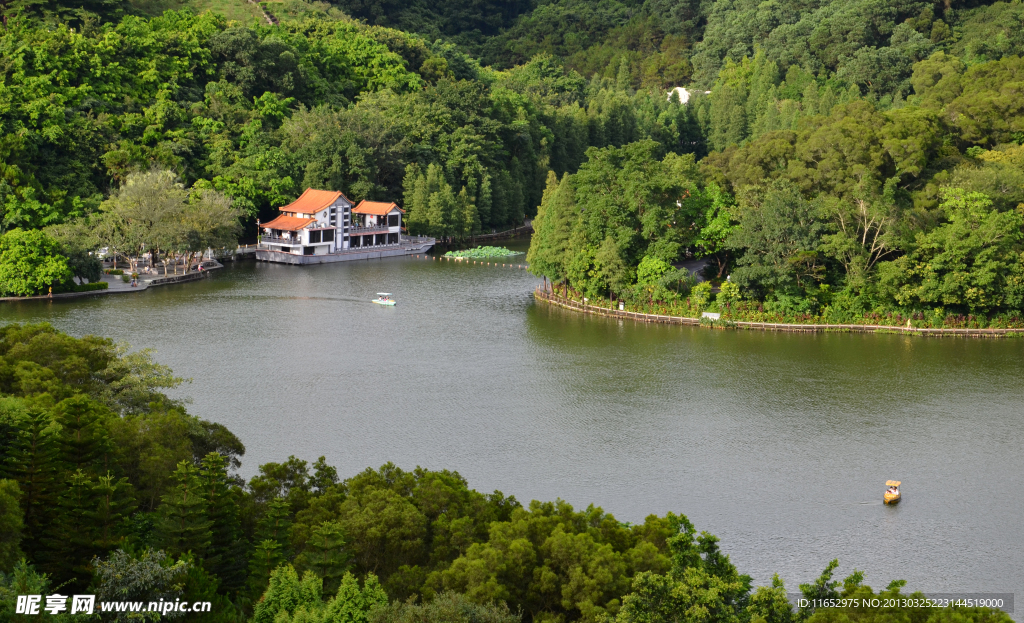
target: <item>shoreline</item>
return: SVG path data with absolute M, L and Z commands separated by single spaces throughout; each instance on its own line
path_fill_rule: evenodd
M 157 277 L 147 280 L 139 279 L 139 285 L 135 287 L 125 287 L 111 288 L 81 292 L 67 292 L 50 295 L 41 295 L 21 297 L 0 297 L 0 302 L 41 301 L 63 300 L 94 296 L 118 294 L 129 294 L 141 292 L 153 287 L 182 283 L 186 283 L 206 278 L 208 272 L 224 268 L 223 263 L 217 262 L 217 266 L 203 267 L 203 271 L 195 271 L 186 274 Z
M 730 320 L 728 326 L 712 324 L 706 328 L 734 328 L 750 330 L 775 331 L 801 333 L 836 333 L 843 332 L 856 333 L 897 334 L 939 337 L 959 337 L 998 338 L 1017 335 L 1024 335 L 1024 329 L 958 329 L 912 328 L 881 325 L 833 324 L 805 324 L 773 323 Z M 638 322 L 698 326 L 706 326 L 698 318 L 640 313 L 585 305 L 577 302 L 556 297 L 538 288 L 534 292 L 534 299 L 553 305 L 582 313 L 614 318 L 630 319 Z

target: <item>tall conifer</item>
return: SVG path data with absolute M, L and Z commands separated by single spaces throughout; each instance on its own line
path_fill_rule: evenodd
M 507 171 L 501 170 L 494 181 L 494 185 L 492 194 L 491 223 L 494 228 L 501 230 L 507 224 L 508 216 L 508 199 L 510 182 L 510 178 Z
M 55 509 L 51 509 L 53 517 L 41 547 L 36 554 L 36 560 L 40 567 L 56 579 L 58 583 L 77 580 L 76 585 L 86 582 L 89 576 L 88 563 L 97 552 L 95 548 L 94 530 L 87 515 L 92 500 L 93 484 L 90 475 L 81 470 L 77 470 L 68 477 L 63 486 Z
M 442 180 L 438 191 L 430 195 L 428 212 L 430 225 L 430 230 L 432 235 L 439 238 L 447 238 L 453 236 L 456 213 L 456 198 L 451 187 L 446 181 Z
M 228 478 L 226 459 L 219 453 L 211 452 L 203 459 L 200 471 L 200 477 L 208 510 L 207 516 L 211 524 L 211 539 L 209 549 L 204 561 L 204 568 L 219 577 L 224 588 L 232 591 L 241 588 L 245 579 L 245 561 L 243 543 L 240 538 L 241 526 L 235 491 Z
M 71 472 L 79 470 L 89 473 L 105 473 L 110 467 L 109 459 L 112 449 L 112 445 L 106 425 L 112 415 L 106 407 L 83 395 L 77 395 L 60 402 L 54 409 L 54 420 L 61 425 L 60 443 L 63 462 Z
M 258 522 L 254 539 L 257 544 L 249 563 L 249 590 L 254 595 L 259 595 L 266 586 L 267 579 L 275 568 L 290 558 L 289 535 L 292 522 L 291 508 L 284 497 L 276 497 L 269 502 L 265 514 Z
M 0 479 L 0 572 L 7 572 L 11 570 L 16 562 L 24 556 L 20 548 L 23 526 L 22 512 L 19 502 L 21 495 L 20 489 L 15 481 L 7 479 Z
M 524 221 L 526 212 L 526 193 L 524 190 L 524 177 L 522 165 L 518 157 L 513 157 L 510 166 L 510 177 L 509 208 L 507 217 L 510 225 L 518 227 L 522 225 Z
M 121 541 L 120 529 L 125 518 L 131 515 L 136 507 L 134 489 L 125 477 L 116 478 L 108 472 L 106 475 L 97 477 L 92 486 L 92 505 L 87 514 L 93 532 L 95 545 L 98 550 L 106 552 L 116 547 Z
M 534 222 L 534 233 L 527 258 L 531 272 L 539 276 L 545 276 L 555 283 L 563 280 L 566 275 L 566 253 L 572 226 L 576 216 L 575 191 L 570 174 L 565 174 L 560 183 L 553 172 L 549 172 L 547 184 L 538 214 Z
M 271 574 L 277 567 L 284 563 L 284 557 L 281 552 L 281 545 L 275 539 L 264 539 L 257 544 L 249 562 L 248 571 L 248 593 L 255 598 L 262 594 L 266 587 Z
M 289 533 L 292 522 L 292 515 L 290 507 L 286 499 L 281 497 L 277 497 L 270 501 L 267 507 L 267 511 L 257 524 L 256 535 L 256 541 L 260 542 L 268 539 L 276 541 L 285 549 L 284 554 L 288 555 L 287 546 L 289 539 Z
M 212 536 L 211 523 L 207 515 L 207 504 L 197 468 L 188 461 L 181 461 L 172 477 L 178 483 L 162 498 L 161 515 L 156 527 L 157 539 L 161 547 L 171 555 L 178 556 L 190 551 L 199 556 L 205 556 L 210 545 Z
M 552 198 L 558 187 L 558 178 L 554 171 L 549 170 L 547 174 L 546 183 L 542 199 L 532 225 L 534 232 L 526 259 L 532 273 L 539 276 L 548 277 L 548 268 L 545 264 L 547 253 L 547 239 L 549 231 L 547 215 Z
M 466 188 L 463 186 L 456 200 L 457 208 L 457 233 L 459 238 L 464 240 L 480 232 L 479 225 L 479 219 L 476 206 Z
M 57 480 L 59 476 L 59 447 L 57 437 L 54 433 L 50 416 L 42 410 L 32 409 L 17 420 L 15 437 L 9 449 L 5 469 L 6 475 L 17 482 L 21 492 L 20 501 L 23 512 L 24 537 L 21 546 L 30 559 L 34 559 L 37 553 L 44 547 L 43 540 L 49 525 L 59 489 Z
M 426 190 L 426 178 L 420 166 L 416 163 L 410 163 L 406 169 L 406 174 L 403 181 L 404 193 L 404 208 L 406 212 L 404 219 L 406 226 L 410 233 L 415 234 L 423 233 L 426 226 L 427 195 Z
M 312 531 L 303 551 L 295 560 L 295 567 L 300 571 L 310 570 L 322 579 L 325 593 L 332 594 L 337 590 L 343 576 L 350 566 L 351 554 L 347 551 L 343 528 L 339 522 L 330 521 L 323 523 Z
M 484 174 L 481 180 L 479 189 L 477 195 L 476 204 L 481 230 L 486 231 L 491 227 L 491 218 L 492 196 L 491 179 L 490 175 Z

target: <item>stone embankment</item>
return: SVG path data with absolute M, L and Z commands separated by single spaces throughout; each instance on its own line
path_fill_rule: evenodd
M 729 321 L 728 327 L 769 331 L 812 333 L 839 332 L 888 333 L 927 336 L 995 337 L 1002 337 L 1015 335 L 1024 336 L 1024 329 L 943 329 L 851 324 L 802 324 Z M 584 313 L 608 317 L 628 319 L 640 322 L 701 326 L 700 319 L 676 316 L 640 313 L 594 306 L 562 298 L 538 288 L 534 294 L 537 299 L 556 306 Z M 723 323 L 715 323 L 711 326 L 724 327 Z
M 161 276 L 140 276 L 137 286 L 133 287 L 123 281 L 120 275 L 103 275 L 103 281 L 109 285 L 107 289 L 78 292 L 70 292 L 46 295 L 23 297 L 0 297 L 0 302 L 68 299 L 102 295 L 133 293 L 140 292 L 152 287 L 195 281 L 206 278 L 210 272 L 225 267 L 215 260 L 205 260 L 203 264 L 203 271 L 194 271 L 184 274 Z

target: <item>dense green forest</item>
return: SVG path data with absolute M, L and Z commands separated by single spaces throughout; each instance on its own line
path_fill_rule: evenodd
M 6 0 L 0 34 L 0 226 L 14 238 L 1 246 L 0 290 L 16 295 L 68 289 L 96 274 L 89 250 L 146 248 L 182 258 L 201 246 L 255 234 L 253 224 L 309 187 L 339 189 L 354 199 L 397 199 L 408 211 L 408 230 L 457 242 L 540 215 L 531 263 L 566 294 L 691 315 L 710 308 L 734 318 L 910 323 L 926 326 L 1021 326 L 1024 321 L 1024 146 L 1024 5 L 1018 2 L 711 0 L 700 2 L 645 0 L 483 2 L 414 0 L 263 3 L 277 23 L 226 19 L 232 4 L 194 0 L 100 1 L 84 4 Z M 139 210 L 119 200 L 142 177 L 163 181 L 136 196 L 174 187 L 182 198 L 166 219 L 139 229 Z M 21 261 L 25 230 L 37 229 L 64 250 Z M 707 258 L 711 291 L 677 267 L 685 260 Z M 216 223 L 188 217 L 218 205 Z M 691 89 L 685 104 L 667 90 L 682 86 Z
M 650 515 L 640 524 L 623 523 L 594 505 L 579 511 L 563 501 L 522 503 L 499 492 L 479 493 L 456 472 L 400 468 L 390 463 L 343 479 L 322 457 L 312 464 L 292 456 L 281 462 L 263 464 L 247 482 L 237 475 L 246 448 L 223 426 L 189 415 L 183 405 L 162 393 L 182 382 L 144 351 L 134 352 L 99 337 L 72 338 L 45 324 L 0 327 L 0 622 L 37 620 L 13 611 L 18 594 L 95 594 L 98 601 L 210 601 L 211 612 L 185 615 L 181 620 L 268 623 L 426 623 L 607 622 L 824 623 L 831 620 L 1010 623 L 1004 612 L 968 608 L 794 609 L 777 575 L 770 586 L 753 587 L 751 578 L 739 572 L 711 533 L 698 532 L 684 514 Z M 808 599 L 874 595 L 859 570 L 840 582 L 832 577 L 838 562 L 831 561 L 820 576 L 798 587 Z M 159 620 L 155 613 L 132 619 L 123 613 L 107 613 L 101 620 Z M 905 583 L 892 581 L 880 595 L 897 596 Z M 62 613 L 51 619 L 86 620 L 86 615 Z

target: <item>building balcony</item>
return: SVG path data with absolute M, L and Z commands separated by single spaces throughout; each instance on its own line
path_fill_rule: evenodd
M 351 236 L 355 236 L 375 234 L 384 234 L 389 233 L 389 228 L 385 225 L 381 225 L 379 226 L 368 226 L 364 227 L 358 226 L 350 226 L 347 235 Z
M 293 238 L 289 237 L 280 237 L 268 235 L 263 235 L 260 240 L 262 243 L 266 243 L 290 245 L 302 245 L 302 240 L 298 237 Z

